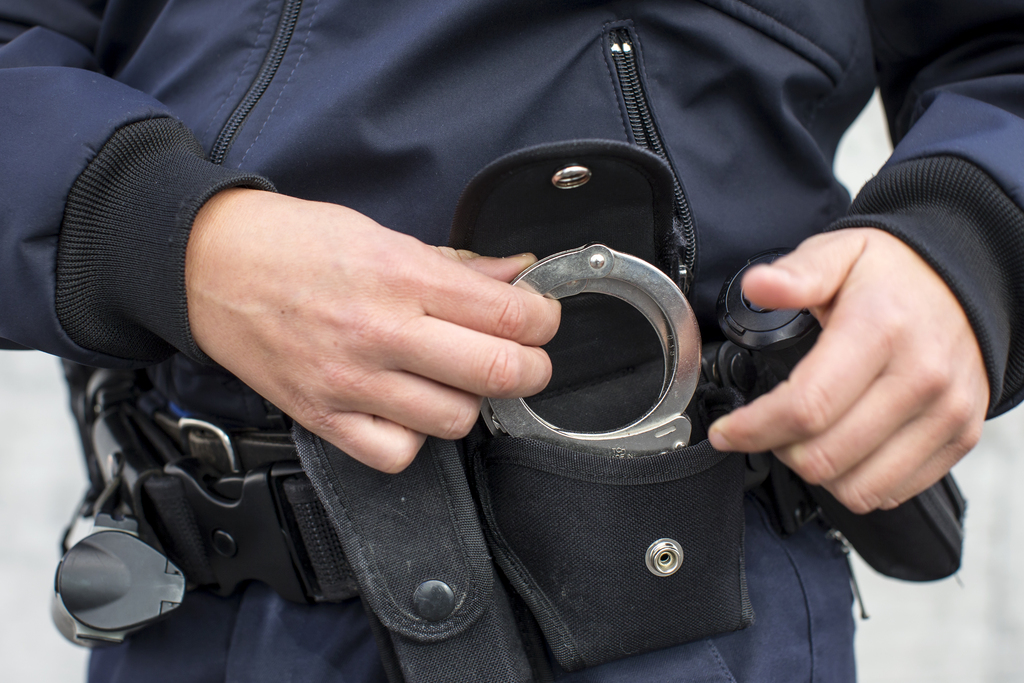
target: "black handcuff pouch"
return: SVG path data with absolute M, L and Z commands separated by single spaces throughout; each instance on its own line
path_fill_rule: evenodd
M 475 485 L 490 551 L 517 595 L 528 606 L 560 667 L 570 671 L 744 627 L 753 620 L 744 574 L 743 457 L 714 451 L 705 439 L 707 413 L 696 399 L 689 412 L 694 423 L 693 445 L 658 455 L 623 457 L 522 438 L 478 432 L 466 442 L 470 481 Z M 472 180 L 459 203 L 450 245 L 492 257 L 532 252 L 539 258 L 595 242 L 649 261 L 671 277 L 677 273 L 681 234 L 674 219 L 672 171 L 657 157 L 630 145 L 607 141 L 577 141 L 530 148 L 496 160 Z M 585 294 L 562 299 L 562 319 L 558 334 L 545 348 L 552 360 L 553 376 L 547 390 L 527 402 L 534 411 L 558 427 L 594 432 L 617 428 L 638 419 L 656 402 L 664 374 L 664 356 L 651 324 L 628 304 L 608 296 Z M 647 551 L 666 538 L 680 548 L 679 568 L 668 576 L 647 568 Z M 587 171 L 588 181 L 567 189 L 556 182 L 560 176 Z M 698 387 L 697 398 L 712 396 L 707 387 Z

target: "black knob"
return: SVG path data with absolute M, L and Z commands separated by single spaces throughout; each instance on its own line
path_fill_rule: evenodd
M 741 286 L 743 275 L 754 265 L 771 263 L 788 250 L 772 250 L 753 257 L 731 278 L 724 284 L 716 306 L 719 325 L 726 338 L 741 347 L 752 350 L 777 351 L 795 345 L 810 334 L 820 329 L 816 320 L 807 309 L 764 309 L 749 302 L 743 294 Z

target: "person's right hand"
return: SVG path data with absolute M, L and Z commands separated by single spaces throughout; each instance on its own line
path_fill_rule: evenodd
M 399 472 L 412 461 L 427 435 L 450 439 L 466 435 L 478 417 L 481 397 L 522 397 L 539 392 L 550 379 L 551 363 L 540 347 L 558 330 L 560 304 L 506 283 L 536 259 L 529 255 L 499 259 L 428 246 L 412 237 L 388 229 L 351 209 L 254 190 L 230 189 L 213 196 L 198 213 L 188 245 L 185 267 L 189 320 L 195 342 L 205 353 L 311 431 L 365 464 L 386 472 Z

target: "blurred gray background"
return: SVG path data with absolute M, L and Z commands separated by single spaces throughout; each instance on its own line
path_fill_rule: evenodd
M 857 644 L 861 683 L 1005 683 L 1024 680 L 1024 587 L 1019 580 L 1024 552 L 1024 497 L 1015 492 L 1024 480 L 1024 464 L 1018 452 L 1024 440 L 1024 412 L 1016 411 L 988 423 L 981 443 L 954 471 L 969 501 L 965 555 L 959 578 L 924 585 L 903 583 L 881 577 L 857 560 L 854 568 L 871 619 L 858 622 Z M 86 652 L 65 642 L 49 622 L 49 605 L 60 536 L 83 491 L 85 477 L 57 359 L 35 352 L 0 352 L 0 505 L 0 680 L 12 683 L 71 683 L 84 680 Z M 844 139 L 836 159 L 836 174 L 854 193 L 876 172 L 891 151 L 876 96 Z

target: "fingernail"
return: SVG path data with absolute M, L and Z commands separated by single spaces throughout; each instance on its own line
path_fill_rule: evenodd
M 735 449 L 723 432 L 727 429 L 727 418 L 720 418 L 713 423 L 709 429 L 708 438 L 712 447 L 719 451 L 726 452 L 734 451 Z
M 879 506 L 883 510 L 890 510 L 894 509 L 900 505 L 900 503 L 894 499 L 888 498 Z

